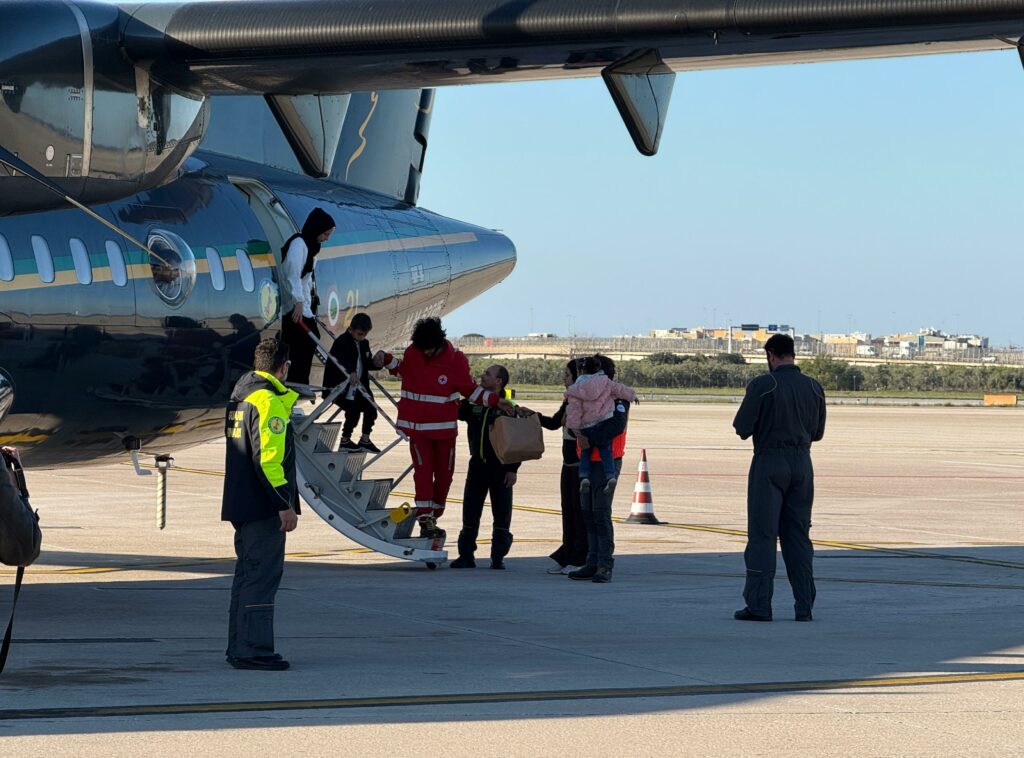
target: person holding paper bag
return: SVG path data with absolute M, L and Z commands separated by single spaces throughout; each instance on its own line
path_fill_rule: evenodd
M 467 423 L 470 457 L 463 498 L 463 523 L 458 540 L 459 557 L 451 563 L 451 568 L 476 568 L 475 554 L 485 498 L 489 493 L 493 518 L 491 552 L 491 569 L 505 569 L 504 559 L 511 547 L 514 538 L 510 531 L 513 489 L 520 463 L 502 463 L 496 454 L 491 442 L 489 433 L 496 419 L 513 412 L 472 403 L 463 399 L 459 411 L 459 419 Z M 505 367 L 493 364 L 480 376 L 480 386 L 499 397 L 506 398 L 506 388 L 509 381 L 509 373 Z

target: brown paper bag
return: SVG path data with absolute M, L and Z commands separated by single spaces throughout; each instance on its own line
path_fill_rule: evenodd
M 502 416 L 496 419 L 489 431 L 489 439 L 497 457 L 504 464 L 540 459 L 544 451 L 543 433 L 538 413 L 524 418 Z

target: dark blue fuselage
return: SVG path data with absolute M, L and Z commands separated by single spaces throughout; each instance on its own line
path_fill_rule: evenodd
M 259 336 L 280 330 L 277 281 L 281 242 L 319 205 L 337 220 L 336 231 L 324 245 L 316 266 L 321 318 L 339 332 L 357 309 L 372 315 L 371 345 L 385 347 L 403 344 L 417 318 L 445 314 L 505 278 L 515 265 L 515 248 L 505 236 L 489 230 L 457 222 L 371 192 L 202 152 L 187 162 L 185 174 L 165 186 L 94 210 L 136 239 L 150 244 L 156 234 L 184 242 L 184 260 L 152 261 L 144 251 L 75 209 L 0 218 L 0 365 L 14 380 L 14 405 L 0 425 L 0 444 L 18 444 L 30 465 L 53 465 L 123 455 L 125 435 L 139 437 L 147 450 L 168 452 L 220 436 L 223 406 L 238 375 L 249 367 Z

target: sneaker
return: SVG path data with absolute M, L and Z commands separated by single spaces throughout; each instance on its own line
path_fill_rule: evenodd
M 374 454 L 379 454 L 381 451 L 373 442 L 368 439 L 361 439 L 356 447 Z
M 597 567 L 585 566 L 568 573 L 568 577 L 573 580 L 592 580 L 597 572 Z
M 566 574 L 568 570 L 576 568 L 575 567 L 563 566 L 557 564 L 547 569 L 546 573 L 550 575 L 562 575 Z
M 589 493 L 591 485 L 590 480 L 585 478 L 580 480 L 580 494 L 585 495 Z
M 611 581 L 612 577 L 612 571 L 605 567 L 599 567 L 596 571 L 592 579 L 593 583 L 607 583 Z
M 604 494 L 610 496 L 614 491 L 614 490 L 618 480 L 614 477 L 608 479 L 604 488 L 603 489 Z
M 471 557 L 463 557 L 461 556 L 451 562 L 450 567 L 454 569 L 469 568 L 476 568 L 475 558 Z
M 339 450 L 346 450 L 355 451 L 360 450 L 360 446 L 356 443 L 349 439 L 342 439 L 339 446 Z
M 446 531 L 437 527 L 435 518 L 429 518 L 419 522 L 420 528 L 420 538 L 427 539 L 442 539 L 446 537 Z

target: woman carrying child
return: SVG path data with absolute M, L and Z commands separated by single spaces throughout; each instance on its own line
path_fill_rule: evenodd
M 567 401 L 566 416 L 566 426 L 589 445 L 581 450 L 579 472 L 581 494 L 589 493 L 590 486 L 591 447 L 596 448 L 599 453 L 606 480 L 604 491 L 609 496 L 613 491 L 617 482 L 611 446 L 612 440 L 624 430 L 625 420 L 622 415 L 614 413 L 615 400 L 637 401 L 636 394 L 631 388 L 613 381 L 602 371 L 600 358 L 596 356 L 582 359 L 581 372 L 575 383 L 567 388 L 565 395 Z

